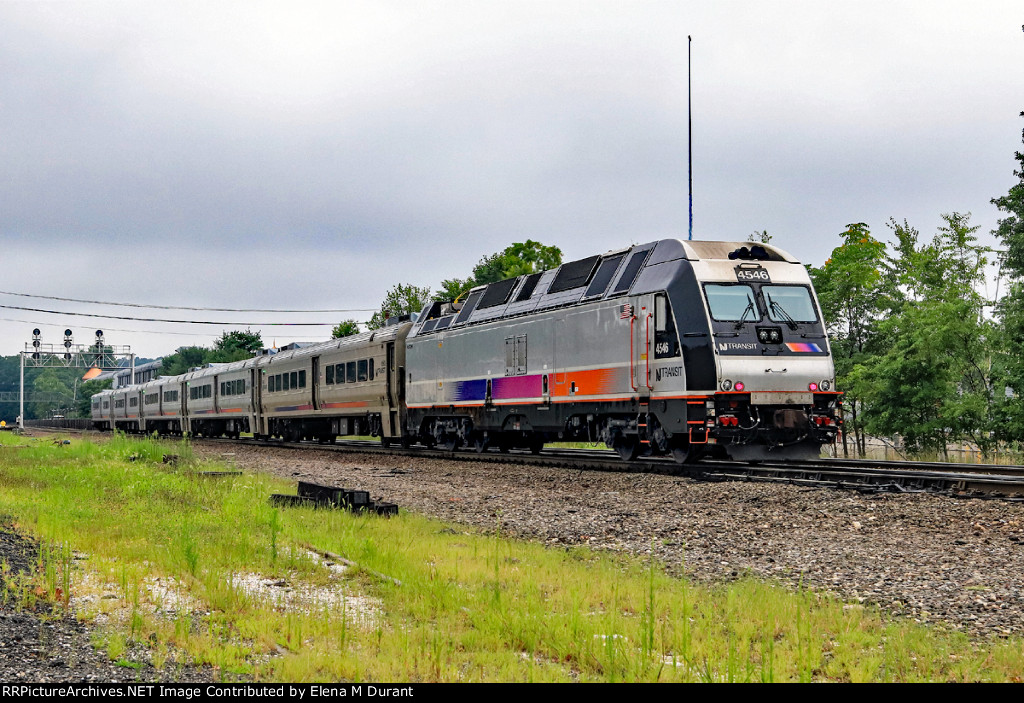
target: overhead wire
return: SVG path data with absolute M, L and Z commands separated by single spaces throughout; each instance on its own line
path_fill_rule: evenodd
M 4 291 L 0 291 L 0 295 L 4 295 L 69 302 L 127 307 L 157 309 L 214 312 L 242 312 L 265 313 L 341 313 L 364 312 L 375 312 L 375 309 L 255 309 L 177 306 L 101 301 L 64 297 L 29 294 Z
M 222 336 L 223 333 L 217 333 L 200 331 L 192 332 L 181 332 L 162 330 L 150 330 L 128 329 L 103 326 L 106 332 L 120 332 L 138 334 L 148 334 L 164 336 L 171 335 L 193 337 L 205 337 L 216 338 Z M 43 327 L 66 328 L 67 324 L 62 324 L 0 317 L 0 322 L 9 322 Z M 288 337 L 296 341 L 313 341 L 322 340 L 322 337 L 304 337 L 296 338 Z M 366 324 L 364 321 L 359 324 Z
M 327 322 L 252 322 L 187 320 L 108 315 L 92 313 L 60 311 L 0 304 L 0 308 L 34 312 L 48 314 L 121 320 L 183 324 L 220 325 L 245 326 L 282 326 L 286 327 L 301 326 L 328 326 L 333 327 L 337 323 Z

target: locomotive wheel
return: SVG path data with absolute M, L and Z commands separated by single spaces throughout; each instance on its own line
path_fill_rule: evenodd
M 671 451 L 674 461 L 679 464 L 685 464 L 694 461 L 695 457 L 691 446 L 688 442 L 685 446 L 673 447 Z
M 457 450 L 460 444 L 460 442 L 457 436 L 447 436 L 440 446 L 445 450 L 449 452 L 453 452 Z
M 474 442 L 474 448 L 476 452 L 481 454 L 486 452 L 490 445 L 489 439 L 484 437 L 477 437 Z
M 531 439 L 529 445 L 529 449 L 531 453 L 535 455 L 540 453 L 544 446 L 543 440 L 538 438 L 539 439 Z
M 389 448 L 391 444 L 391 440 L 388 438 L 383 436 L 380 438 L 381 446 L 384 448 Z
M 627 438 L 620 438 L 615 441 L 614 448 L 622 460 L 629 461 L 636 459 L 639 454 L 640 448 L 638 440 Z

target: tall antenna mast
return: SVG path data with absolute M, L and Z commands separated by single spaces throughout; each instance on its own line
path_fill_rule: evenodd
M 689 232 L 688 239 L 692 241 L 693 227 L 693 200 L 692 177 L 692 98 L 691 65 L 691 58 L 692 36 L 688 35 L 688 165 L 689 171 L 688 175 L 689 187 Z

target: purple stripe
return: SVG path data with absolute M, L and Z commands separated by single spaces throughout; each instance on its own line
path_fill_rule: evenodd
M 496 400 L 539 397 L 542 393 L 542 376 L 538 375 L 528 376 L 500 377 L 493 380 L 492 385 L 492 397 Z

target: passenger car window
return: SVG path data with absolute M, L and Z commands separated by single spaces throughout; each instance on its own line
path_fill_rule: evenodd
M 346 367 L 346 375 L 348 383 L 355 383 L 357 380 L 357 375 L 356 362 L 352 361 L 353 362 L 347 362 Z

